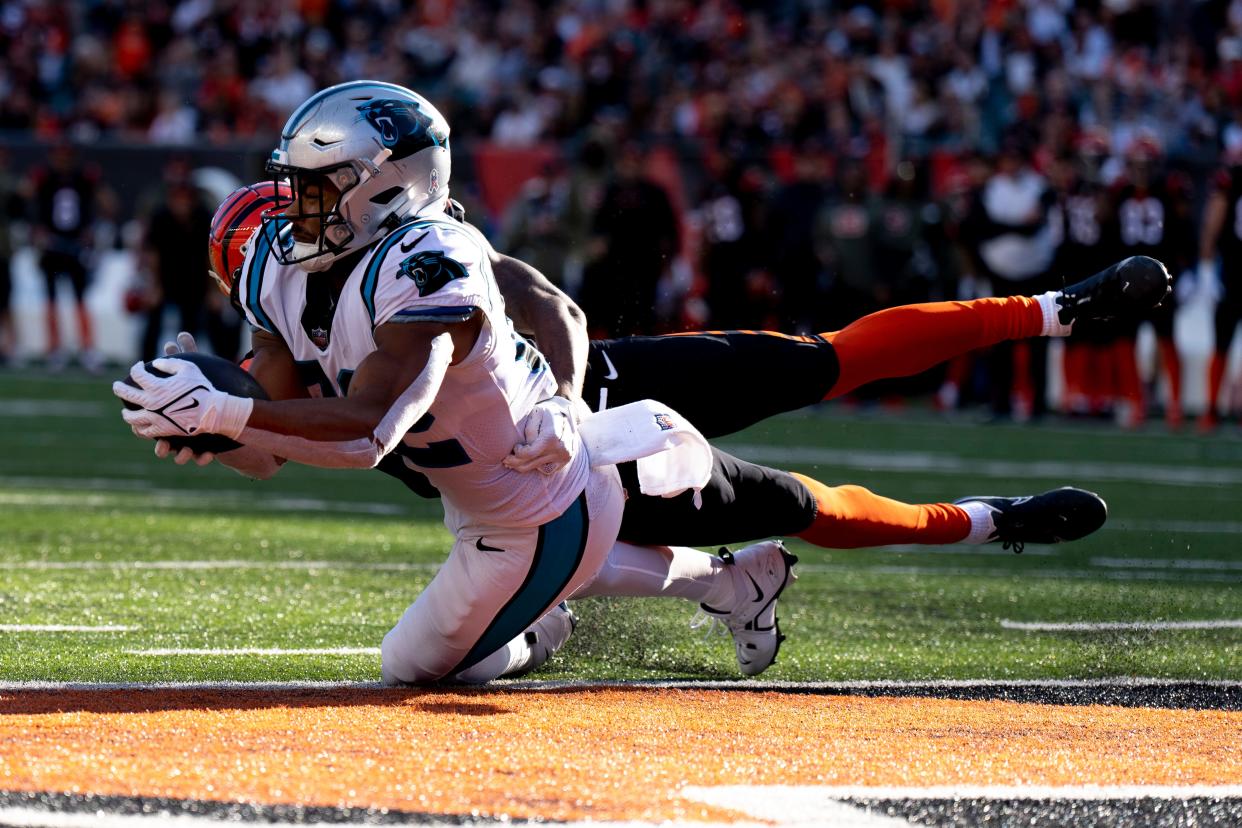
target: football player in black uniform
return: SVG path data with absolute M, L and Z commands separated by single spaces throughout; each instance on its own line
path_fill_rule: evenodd
M 1215 261 L 1218 254 L 1220 259 L 1220 282 L 1223 291 L 1215 310 L 1215 345 L 1209 369 L 1207 406 L 1199 421 L 1200 430 L 1211 431 L 1218 425 L 1220 396 L 1226 369 L 1228 353 L 1238 324 L 1242 319 L 1242 209 L 1242 155 L 1233 154 L 1213 178 L 1213 188 L 1205 206 L 1199 249 L 1199 277 L 1202 282 L 1216 279 Z
M 1125 174 L 1113 188 L 1114 224 L 1121 255 L 1146 255 L 1163 261 L 1175 279 L 1189 266 L 1193 240 L 1187 184 L 1180 175 L 1165 173 L 1160 169 L 1161 153 L 1159 145 L 1149 138 L 1139 137 L 1132 142 L 1126 153 Z M 1180 359 L 1173 340 L 1175 291 L 1160 307 L 1143 317 L 1124 321 L 1121 328 L 1121 343 L 1117 351 L 1117 370 L 1128 409 L 1123 415 L 1123 424 L 1133 427 L 1142 422 L 1146 410 L 1134 354 L 1134 341 L 1141 318 L 1147 318 L 1155 327 L 1162 365 L 1169 387 L 1169 401 L 1165 414 L 1170 427 L 1179 427 L 1182 419 L 1181 402 Z
M 46 322 L 48 365 L 54 369 L 63 367 L 66 357 L 62 345 L 56 307 L 56 286 L 61 276 L 68 278 L 74 293 L 82 363 L 87 369 L 94 370 L 100 368 L 100 359 L 95 351 L 91 319 L 83 302 L 89 275 L 88 264 L 100 190 L 99 175 L 93 168 L 79 164 L 72 146 L 64 142 L 51 150 L 47 167 L 33 173 L 33 195 L 35 204 L 34 241 L 40 252 L 39 266 L 44 275 L 47 288 Z
M 1056 195 L 1055 218 L 1060 237 L 1054 271 L 1058 273 L 1099 271 L 1117 258 L 1116 253 L 1109 245 L 1108 195 L 1100 182 L 1100 165 L 1107 151 L 1107 138 L 1087 132 L 1076 141 L 1074 156 L 1058 158 L 1053 163 L 1050 176 Z M 1064 390 L 1061 410 L 1071 414 L 1097 414 L 1111 405 L 1111 388 L 1103 379 L 1112 375 L 1111 343 L 1115 336 L 1104 327 L 1088 328 L 1076 332 L 1065 341 L 1063 365 Z

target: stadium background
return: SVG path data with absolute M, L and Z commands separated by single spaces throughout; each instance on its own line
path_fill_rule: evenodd
M 313 90 L 360 76 L 409 83 L 438 104 L 453 126 L 455 193 L 502 248 L 531 260 L 584 304 L 599 334 L 725 326 L 825 331 L 886 303 L 985 294 L 998 287 L 976 280 L 978 252 L 969 211 L 994 173 L 1000 153 L 1015 154 L 1051 180 L 1091 177 L 1105 191 L 1123 186 L 1138 155 L 1161 184 L 1171 175 L 1191 226 L 1170 267 L 1180 273 L 1196 263 L 1197 220 L 1214 171 L 1242 141 L 1242 3 L 1208 2 L 829 2 L 289 2 L 258 4 L 190 0 L 178 3 L 7 3 L 0 15 L 0 120 L 11 188 L 40 167 L 52 147 L 71 143 L 105 189 L 90 256 L 96 282 L 88 297 L 103 355 L 121 363 L 137 356 L 145 317 L 125 310 L 157 296 L 136 272 L 157 284 L 159 268 L 143 250 L 152 218 L 174 183 L 196 168 L 205 206 L 213 207 L 230 181 L 254 181 L 286 115 Z M 1188 410 L 1202 409 L 1213 291 L 1193 276 L 1183 287 L 1178 333 Z M 13 234 L 17 356 L 38 359 L 48 349 L 36 255 L 19 223 Z M 989 385 L 1008 380 L 983 366 L 954 368 L 963 400 L 996 398 Z M 1084 275 L 1082 261 L 1061 256 L 1026 287 Z M 1158 402 L 1153 339 L 1145 328 L 1138 357 L 1151 402 Z M 193 254 L 167 268 L 207 297 L 210 289 Z M 71 347 L 75 326 L 64 285 L 61 327 Z M 1041 216 L 1053 225 L 1061 192 L 1041 202 Z M 1049 379 L 1054 403 L 1068 404 L 1055 369 Z M 1109 368 L 1096 368 L 1095 384 L 1107 399 Z M 20 220 L 35 211 L 29 200 L 5 212 Z M 650 306 L 654 315 L 620 313 L 617 308 Z M 625 182 L 633 172 L 656 187 Z

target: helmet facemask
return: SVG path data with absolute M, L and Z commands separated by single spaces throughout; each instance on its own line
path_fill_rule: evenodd
M 308 271 L 324 270 L 350 250 L 356 234 L 344 212 L 350 193 L 366 178 L 366 171 L 360 172 L 355 161 L 319 169 L 299 168 L 268 161 L 267 170 L 278 183 L 288 184 L 292 196 L 286 201 L 277 201 L 263 215 L 263 228 L 277 261 L 283 265 L 297 265 Z M 299 238 L 299 223 L 318 220 L 318 225 L 310 237 Z

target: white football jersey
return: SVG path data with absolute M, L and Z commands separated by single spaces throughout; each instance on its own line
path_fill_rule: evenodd
M 425 474 L 443 495 L 447 525 L 454 533 L 470 526 L 539 526 L 564 512 L 585 487 L 589 469 L 585 451 L 553 475 L 513 472 L 501 464 L 521 437 L 523 422 L 536 402 L 556 394 L 556 384 L 543 356 L 513 330 L 491 270 L 486 240 L 469 226 L 438 217 L 411 219 L 376 244 L 355 266 L 340 294 L 328 329 L 304 326 L 308 281 L 325 276 L 278 264 L 262 231 L 252 239 L 240 274 L 239 299 L 251 324 L 281 337 L 295 358 L 305 386 L 316 396 L 347 395 L 349 382 L 362 360 L 376 350 L 374 331 L 379 325 L 461 321 L 478 310 L 485 316 L 481 333 L 469 356 L 449 369 L 431 409 L 406 435 L 396 451 L 408 467 Z

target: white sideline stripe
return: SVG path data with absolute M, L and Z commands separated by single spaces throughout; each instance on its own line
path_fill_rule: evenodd
M 1112 480 L 1186 486 L 1217 485 L 1242 485 L 1242 468 L 1084 461 L 1080 462 L 1039 460 L 1031 461 L 1012 461 L 972 458 L 946 453 L 896 451 L 874 452 L 806 446 L 779 447 L 766 445 L 722 442 L 719 447 L 753 462 L 772 464 L 827 465 L 864 471 L 916 472 L 996 478 L 1011 482 L 1037 478 L 1071 481 L 1094 480 Z
M 228 657 L 241 656 L 308 656 L 331 655 L 380 655 L 380 647 L 341 647 L 339 648 L 238 648 L 234 649 L 214 648 L 163 648 L 128 650 L 124 651 L 127 655 L 144 656 L 224 656 Z
M 841 802 L 824 792 L 829 789 L 810 786 L 785 786 L 739 785 L 714 787 L 688 786 L 679 792 L 682 797 L 693 801 L 737 811 L 758 819 L 774 822 L 781 826 L 832 826 L 836 828 L 905 828 L 913 824 L 902 818 L 870 813 L 861 808 Z
M 428 572 L 437 570 L 440 565 L 435 563 L 365 562 L 313 560 L 303 561 L 267 561 L 222 559 L 213 560 L 97 561 L 30 561 L 0 562 L 0 570 L 82 570 L 86 571 L 107 570 L 158 570 L 181 571 L 220 570 L 341 570 L 411 572 Z
M 1198 630 L 1233 629 L 1242 629 L 1242 619 L 1179 621 L 1084 622 L 1022 622 L 1005 619 L 1000 621 L 1000 627 L 1015 630 L 1056 632 L 1131 631 Z
M 1152 688 L 1189 686 L 1242 691 L 1242 681 L 1121 676 L 1106 678 L 1080 679 L 985 679 L 884 680 L 819 681 L 805 682 L 774 680 L 695 681 L 677 680 L 546 680 L 500 679 L 487 686 L 496 690 L 563 691 L 569 689 L 650 688 L 657 689 L 755 691 L 833 691 L 1015 689 L 1031 688 L 1060 689 Z M 203 690 L 274 691 L 296 689 L 393 689 L 374 681 L 330 681 L 326 680 L 258 681 L 118 682 L 61 682 L 33 680 L 29 681 L 0 681 L 0 691 L 53 690 L 111 691 L 118 690 Z
M 1143 558 L 1093 557 L 1088 560 L 1092 566 L 1125 569 L 1187 569 L 1210 570 L 1242 570 L 1242 561 L 1199 559 L 1182 559 L 1178 560 Z
M 84 625 L 40 624 L 0 624 L 0 632 L 123 632 L 139 629 L 131 626 L 111 625 L 98 625 L 94 626 Z

